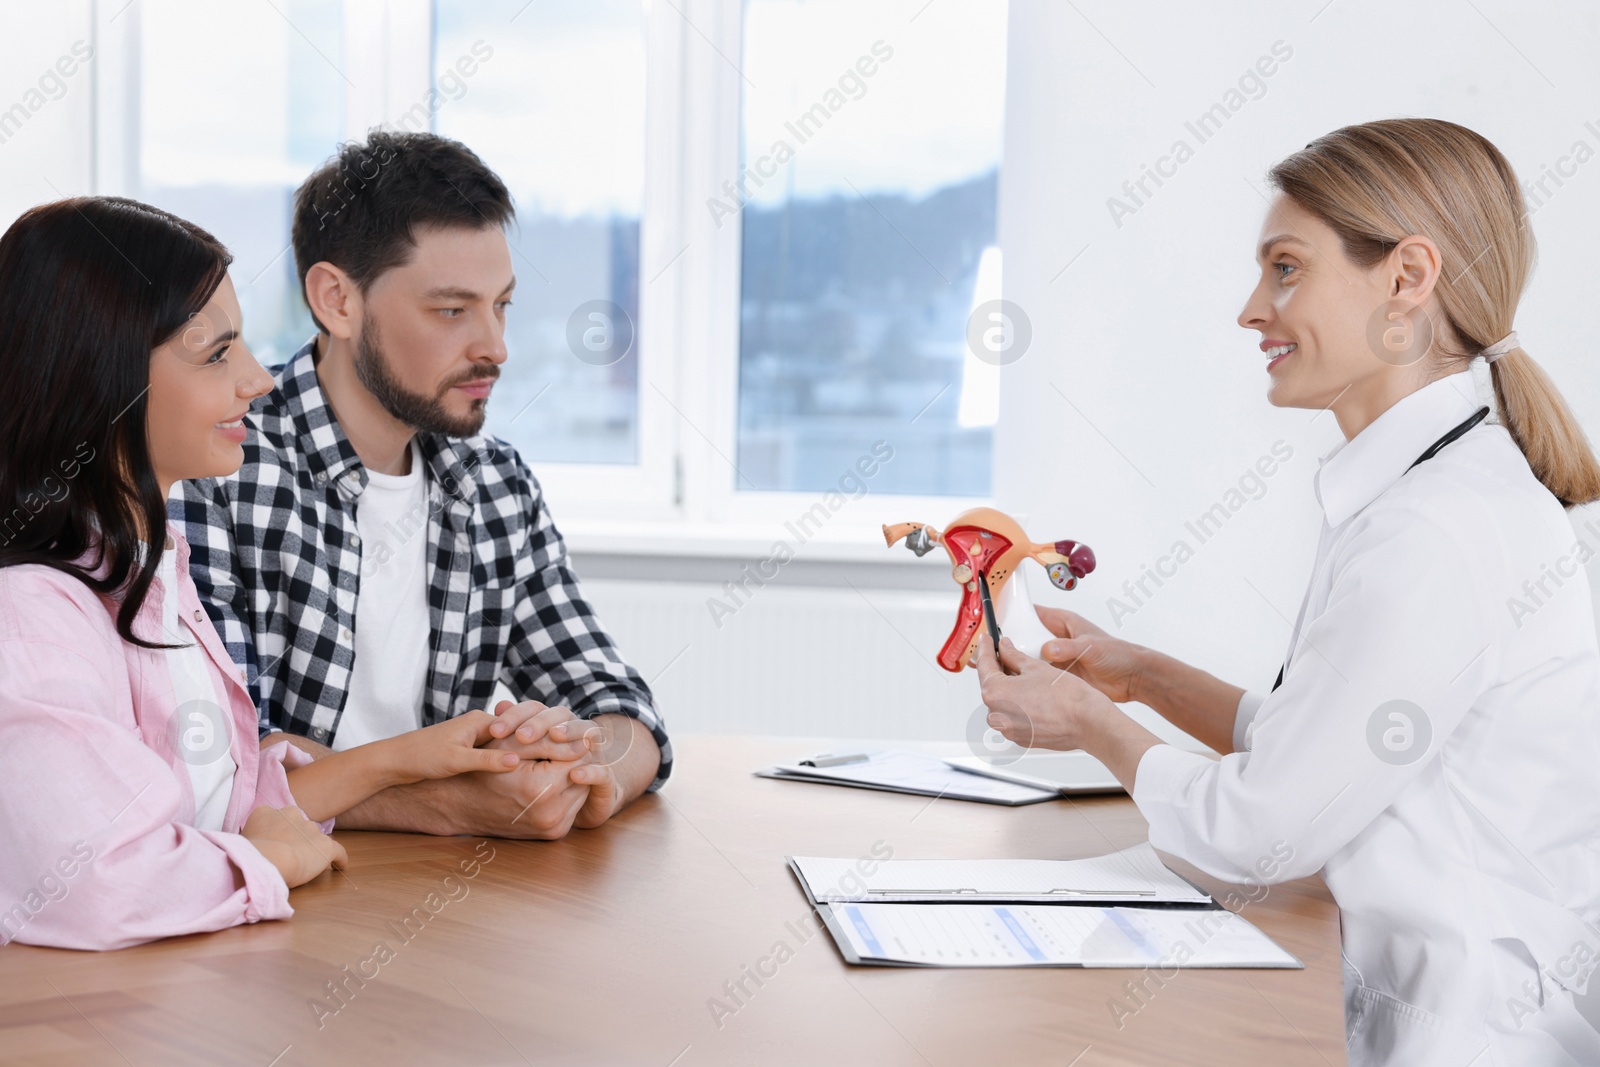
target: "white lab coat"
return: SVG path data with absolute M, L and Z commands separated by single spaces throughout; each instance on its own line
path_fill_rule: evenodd
M 1311 581 L 1293 634 L 1283 684 L 1273 693 L 1246 692 L 1236 713 L 1235 752 L 1217 760 L 1164 745 L 1149 749 L 1138 766 L 1133 797 L 1149 821 L 1151 843 L 1222 879 L 1260 884 L 1322 872 L 1341 913 L 1348 1050 L 1352 1067 L 1529 1067 L 1600 1064 L 1600 1035 L 1575 1004 L 1600 956 L 1600 657 L 1585 560 L 1563 508 L 1535 478 L 1504 426 L 1482 422 L 1408 473 L 1418 454 L 1480 406 L 1470 374 L 1461 371 L 1410 394 L 1320 460 L 1315 486 L 1325 519 Z

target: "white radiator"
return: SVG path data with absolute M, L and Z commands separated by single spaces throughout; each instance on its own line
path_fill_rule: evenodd
M 672 732 L 962 740 L 980 701 L 975 671 L 949 674 L 933 662 L 954 621 L 959 590 L 937 593 L 844 587 L 752 587 L 739 605 L 723 588 L 712 584 L 586 579 L 582 587 L 624 654 L 650 682 Z M 713 597 L 734 610 L 715 621 L 706 601 Z

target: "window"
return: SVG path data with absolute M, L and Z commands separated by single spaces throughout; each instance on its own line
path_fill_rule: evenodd
M 565 526 L 636 531 L 639 539 L 721 523 L 755 537 L 803 509 L 884 440 L 895 448 L 870 488 L 960 506 L 988 496 L 998 371 L 972 354 L 973 322 L 1000 291 L 996 224 L 1003 104 L 1006 0 L 427 0 L 286 0 L 238 6 L 199 0 L 142 0 L 97 27 L 96 190 L 140 197 L 197 221 L 229 245 L 250 341 L 267 365 L 284 360 L 312 334 L 288 248 L 292 190 L 343 141 L 378 125 L 433 130 L 466 143 L 506 180 L 518 210 L 510 236 L 518 284 L 508 319 L 509 356 L 486 425 L 528 458 Z M 836 526 L 868 524 L 866 509 Z
M 518 208 L 511 237 L 518 284 L 507 320 L 508 358 L 486 429 L 512 441 L 530 461 L 631 465 L 637 463 L 640 215 L 644 184 L 646 20 L 639 0 L 598 0 L 530 4 L 526 1 L 436 0 L 433 62 L 436 83 L 448 88 L 434 119 L 436 131 L 467 144 L 506 181 Z M 447 80 L 464 57 L 473 75 Z
M 895 447 L 895 458 L 876 478 L 874 489 L 915 494 L 982 496 L 989 492 L 990 426 L 972 415 L 972 375 L 965 368 L 967 326 L 986 249 L 994 247 L 1004 76 L 1005 0 L 942 0 L 907 20 L 915 5 L 864 5 L 855 0 L 747 0 L 743 32 L 743 166 L 737 194 L 743 202 L 738 405 L 738 471 L 761 490 L 824 490 L 880 437 Z
M 252 349 L 266 367 L 284 361 L 311 336 L 315 328 L 300 296 L 289 237 L 293 189 L 332 152 L 342 132 L 344 77 L 336 66 L 342 43 L 341 5 L 304 0 L 277 0 L 281 13 L 270 4 L 219 5 L 207 0 L 149 0 L 124 12 L 134 47 L 126 103 L 137 140 L 125 151 L 123 174 L 112 176 L 109 189 L 165 208 L 213 232 L 236 257 L 232 272 Z

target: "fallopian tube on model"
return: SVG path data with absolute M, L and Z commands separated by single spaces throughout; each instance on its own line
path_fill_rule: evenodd
M 909 522 L 882 526 L 888 546 L 904 539 L 907 547 L 920 557 L 942 544 L 951 558 L 953 580 L 964 590 L 954 626 L 936 659 L 946 671 L 958 672 L 975 662 L 977 641 L 985 623 L 978 578 L 985 578 L 1000 615 L 1006 615 L 1008 604 L 1027 600 L 1025 584 L 1018 597 L 1007 596 L 1007 584 L 1024 558 L 1031 558 L 1042 564 L 1055 587 L 1068 591 L 1095 568 L 1095 555 L 1087 545 L 1067 539 L 1045 544 L 1031 543 L 1017 520 L 993 508 L 975 508 L 960 514 L 943 532 L 928 524 Z M 1039 628 L 1036 617 L 1028 621 Z

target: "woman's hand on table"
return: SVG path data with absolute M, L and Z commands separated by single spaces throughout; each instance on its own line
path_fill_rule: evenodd
M 312 880 L 330 867 L 343 869 L 349 862 L 345 848 L 326 834 L 297 807 L 275 808 L 262 805 L 250 813 L 241 832 L 281 874 L 290 889 Z
M 402 734 L 379 743 L 389 747 L 388 755 L 397 777 L 393 784 L 403 784 L 430 779 L 438 779 L 471 772 L 503 773 L 517 769 L 522 759 L 516 752 L 486 746 L 514 732 L 515 723 L 480 710 L 473 710 L 438 723 Z
M 537 701 L 512 702 L 503 700 L 496 707 L 494 737 L 487 746 L 516 752 L 520 758 L 566 761 L 577 761 L 599 747 L 604 731 L 592 721 L 578 718 L 565 706 L 547 706 Z

